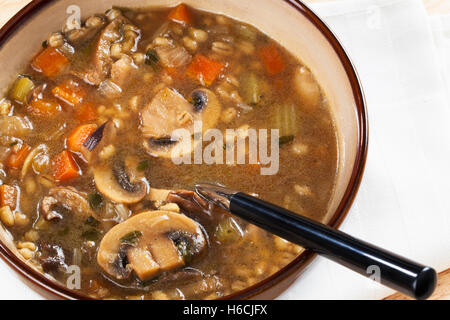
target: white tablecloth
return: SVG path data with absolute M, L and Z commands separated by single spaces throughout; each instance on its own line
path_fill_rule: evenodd
M 347 0 L 313 5 L 313 9 L 324 19 L 340 38 L 355 63 L 365 90 L 369 114 L 370 130 L 369 154 L 365 175 L 355 203 L 341 229 L 355 236 L 432 266 L 441 271 L 450 267 L 450 102 L 450 17 L 440 16 L 428 17 L 421 0 Z M 379 299 L 393 292 L 323 258 L 317 258 L 281 299 Z
M 311 6 L 333 29 L 348 50 L 359 72 L 366 93 L 370 123 L 370 149 L 365 175 L 357 200 L 341 228 L 348 233 L 434 267 L 440 271 L 450 267 L 450 27 L 450 16 L 440 16 L 428 17 L 421 0 L 343 0 Z M 314 261 L 294 284 L 279 298 L 284 299 L 379 299 L 393 292 L 320 257 Z M 30 289 L 1 260 L 0 265 L 0 299 L 41 299 L 39 295 Z

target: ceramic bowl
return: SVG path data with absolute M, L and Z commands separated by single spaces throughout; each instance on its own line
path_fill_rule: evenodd
M 256 1 L 250 0 L 183 0 L 190 6 L 215 13 L 220 13 L 253 25 L 272 37 L 309 66 L 326 94 L 338 128 L 339 151 L 339 160 L 337 180 L 334 194 L 324 221 L 332 227 L 338 227 L 348 211 L 356 195 L 363 173 L 368 148 L 368 131 L 367 116 L 362 89 L 355 69 L 345 51 L 330 29 L 302 2 L 294 0 L 260 0 Z M 0 76 L 0 88 L 7 88 L 16 75 L 36 52 L 40 49 L 42 43 L 51 32 L 60 29 L 68 17 L 66 10 L 71 5 L 76 4 L 81 10 L 82 17 L 105 11 L 113 6 L 137 7 L 172 6 L 178 4 L 180 0 L 104 0 L 100 1 L 84 0 L 35 0 L 14 16 L 0 31 L 0 61 L 2 65 Z M 23 261 L 9 238 L 3 235 L 0 239 L 0 256 L 14 269 L 27 279 L 31 286 L 48 296 L 69 299 L 82 299 L 86 297 L 50 280 Z M 276 297 L 292 283 L 315 255 L 307 249 L 287 266 L 264 281 L 225 298 L 229 299 L 270 299 Z

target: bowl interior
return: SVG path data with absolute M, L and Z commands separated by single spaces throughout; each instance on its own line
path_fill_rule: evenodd
M 338 129 L 339 157 L 338 172 L 334 196 L 331 202 L 324 222 L 328 223 L 337 218 L 336 211 L 348 207 L 348 203 L 342 204 L 344 197 L 348 195 L 350 182 L 356 184 L 354 167 L 364 160 L 358 159 L 361 137 L 361 121 L 360 117 L 362 97 L 355 97 L 355 80 L 348 76 L 348 66 L 343 66 L 344 52 L 337 52 L 335 39 L 321 30 L 318 25 L 324 28 L 320 21 L 311 21 L 311 13 L 299 14 L 303 10 L 295 1 L 259 0 L 256 6 L 254 1 L 228 0 L 215 1 L 209 0 L 185 0 L 182 1 L 198 9 L 224 14 L 236 19 L 252 24 L 277 41 L 293 54 L 310 67 L 327 96 Z M 74 4 L 73 0 L 58 0 L 49 3 L 32 12 L 15 31 L 12 35 L 5 39 L 0 51 L 0 61 L 8 61 L 2 64 L 4 70 L 0 74 L 0 88 L 6 89 L 15 76 L 38 50 L 51 32 L 59 30 L 69 16 L 67 9 Z M 101 1 L 79 0 L 75 4 L 80 8 L 83 18 L 99 12 L 103 12 L 113 6 L 139 7 L 158 6 L 175 6 L 180 0 L 105 0 Z M 14 252 L 15 248 L 4 238 L 2 242 Z M 292 6 L 297 6 L 297 10 Z

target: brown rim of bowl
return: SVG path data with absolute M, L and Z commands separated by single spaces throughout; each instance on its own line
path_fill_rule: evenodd
M 303 15 L 324 35 L 338 56 L 345 70 L 351 85 L 358 115 L 358 130 L 357 153 L 351 177 L 343 198 L 329 223 L 330 227 L 337 228 L 346 216 L 355 198 L 361 182 L 367 157 L 368 145 L 368 121 L 365 100 L 361 85 L 355 67 L 338 39 L 325 23 L 310 9 L 302 2 L 298 0 L 281 0 L 286 2 Z M 0 256 L 9 266 L 34 285 L 59 298 L 70 300 L 75 299 L 92 299 L 84 295 L 69 289 L 39 273 L 15 255 L 7 246 L 0 242 Z M 316 256 L 313 252 L 306 250 L 285 267 L 266 279 L 242 291 L 232 294 L 220 299 L 249 299 L 261 293 L 279 283 L 290 276 L 303 270 L 312 260 Z M 23 8 L 8 21 L 0 30 L 0 49 L 3 44 L 26 19 L 37 13 L 47 4 L 57 0 L 33 0 Z

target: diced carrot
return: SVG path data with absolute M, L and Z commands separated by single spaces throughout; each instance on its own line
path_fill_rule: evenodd
M 61 106 L 56 102 L 41 99 L 35 98 L 31 101 L 31 102 L 28 107 L 28 112 L 36 116 L 52 116 L 57 114 L 58 113 L 62 110 Z
M 200 81 L 200 83 L 208 85 L 208 86 L 212 84 L 216 79 L 225 66 L 223 63 L 211 60 L 208 58 L 200 54 L 197 54 L 187 69 L 186 74 L 191 78 Z
M 25 144 L 24 144 L 17 150 L 12 152 L 9 157 L 7 164 L 8 168 L 9 167 L 17 169 L 20 169 L 29 153 L 31 151 L 31 147 Z
M 17 189 L 14 187 L 7 185 L 3 185 L 1 186 L 0 187 L 0 207 L 9 206 L 12 211 L 16 208 L 17 196 Z
M 44 73 L 47 77 L 52 77 L 58 74 L 62 69 L 64 67 L 69 63 L 69 60 L 60 52 L 56 49 L 52 47 L 48 47 L 42 51 L 39 55 L 35 57 L 34 61 L 32 62 L 32 66 L 36 71 Z
M 75 119 L 81 122 L 86 122 L 93 121 L 97 119 L 97 111 L 93 104 L 88 102 L 79 105 L 75 107 L 74 114 Z
M 91 135 L 97 128 L 97 124 L 86 124 L 78 127 L 73 131 L 67 140 L 67 148 L 73 152 L 80 152 L 82 151 L 82 147 L 84 143 Z
M 63 83 L 53 88 L 52 92 L 56 97 L 73 106 L 77 105 L 81 103 L 86 93 L 82 87 L 76 82 L 72 80 Z
M 81 175 L 81 171 L 70 153 L 66 149 L 52 160 L 52 174 L 56 181 L 62 182 L 79 177 Z
M 285 64 L 281 55 L 281 54 L 275 45 L 270 45 L 265 47 L 264 47 L 259 50 L 259 55 L 267 71 L 270 75 L 275 75 L 281 73 L 285 68 Z
M 189 8 L 184 4 L 179 4 L 179 5 L 172 9 L 171 13 L 170 11 L 168 18 L 172 20 L 179 23 L 187 24 L 191 24 L 192 21 L 190 11 L 189 13 Z

